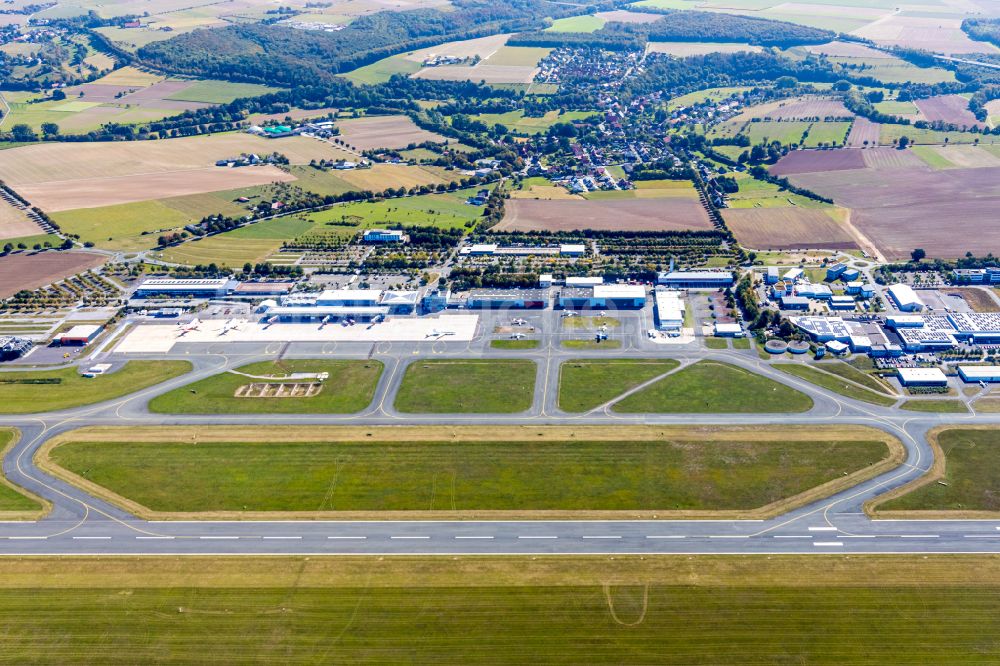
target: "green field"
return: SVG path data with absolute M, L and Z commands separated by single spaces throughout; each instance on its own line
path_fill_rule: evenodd
M 275 663 L 512 664 L 819 664 L 830 665 L 995 663 L 1000 656 L 1000 588 L 995 556 L 809 556 L 434 557 L 48 558 L 8 558 L 0 563 L 0 617 L 5 625 L 4 656 L 12 663 L 108 664 Z
M 810 410 L 814 402 L 807 396 L 784 385 L 733 365 L 712 361 L 700 361 L 679 371 L 615 404 L 613 410 L 625 413 L 761 413 L 802 412 Z
M 600 360 L 581 360 L 567 360 L 560 365 L 559 408 L 568 412 L 584 412 L 608 402 L 640 384 L 676 368 L 680 363 L 671 359 L 645 360 L 618 359 Z
M 492 510 L 532 511 L 677 510 L 751 510 L 785 499 L 887 458 L 887 445 L 878 441 L 742 441 L 697 435 L 693 438 L 671 438 L 649 441 L 461 441 L 237 442 L 70 442 L 50 451 L 51 462 L 155 512 L 261 511 L 303 512 L 324 511 L 459 511 Z
M 0 514 L 6 512 L 29 513 L 40 511 L 42 507 L 37 501 L 17 490 L 4 479 L 0 479 Z M 17 431 L 12 428 L 0 428 L 0 452 L 4 451 L 14 441 L 18 435 Z
M 237 368 L 238 372 L 251 375 L 280 377 L 293 373 L 330 373 L 319 395 L 297 398 L 235 398 L 236 390 L 250 383 L 282 383 L 280 379 L 269 380 L 255 379 L 229 372 L 219 374 L 179 388 L 155 398 L 148 404 L 151 412 L 160 413 L 250 414 L 255 413 L 351 413 L 360 411 L 369 405 L 374 396 L 375 388 L 384 366 L 380 361 L 346 360 L 331 361 L 306 359 L 255 363 Z
M 852 123 L 848 122 L 817 122 L 812 125 L 807 138 L 803 145 L 809 147 L 814 147 L 822 145 L 835 145 L 839 146 L 844 144 Z
M 407 367 L 396 397 L 395 406 L 399 411 L 409 413 L 513 413 L 528 410 L 532 403 L 537 367 L 532 360 L 494 360 L 458 359 L 454 360 L 416 360 Z
M 712 88 L 690 93 L 670 99 L 667 106 L 668 110 L 672 110 L 682 107 L 706 102 L 707 101 L 720 101 L 729 97 L 737 93 L 746 91 L 751 89 L 744 87 L 723 87 L 719 88 Z
M 895 404 L 899 399 L 869 390 L 845 381 L 840 377 L 817 369 L 813 366 L 797 363 L 774 363 L 773 367 L 779 370 L 798 377 L 816 385 L 849 398 L 881 406 L 890 406 Z
M 602 327 L 612 328 L 616 328 L 620 326 L 621 322 L 618 318 L 606 316 L 581 316 L 576 316 L 562 318 L 562 324 L 563 328 L 571 330 L 595 330 Z
M 561 341 L 561 346 L 568 349 L 577 350 L 611 350 L 620 349 L 622 345 L 621 340 L 611 339 L 600 340 L 594 339 L 570 339 Z
M 488 65 L 495 66 L 508 66 L 531 67 L 535 66 L 553 50 L 551 48 L 543 47 L 531 47 L 509 46 L 504 45 L 499 49 L 484 62 Z
M 535 349 L 539 347 L 540 340 L 526 339 L 495 339 L 490 342 L 490 348 L 508 350 L 520 350 Z
M 345 78 L 358 85 L 372 85 L 387 82 L 395 74 L 409 75 L 418 72 L 422 67 L 421 63 L 407 59 L 405 54 L 397 54 L 371 64 L 341 75 Z
M 705 345 L 708 349 L 719 350 L 724 349 L 728 349 L 728 343 L 726 339 L 720 338 L 711 337 L 705 339 Z
M 945 458 L 945 466 L 942 483 L 932 482 L 878 506 L 879 510 L 939 510 L 962 511 L 1000 511 L 1000 496 L 997 492 L 1000 482 L 1000 430 L 963 430 L 960 426 L 942 431 L 938 436 L 938 441 Z
M 277 91 L 278 89 L 262 85 L 212 80 L 195 81 L 191 86 L 168 97 L 174 100 L 213 104 L 225 104 L 239 98 L 257 97 Z
M 90 241 L 104 248 L 131 251 L 150 248 L 156 245 L 157 232 L 162 229 L 176 229 L 192 222 L 189 217 L 157 200 L 146 201 L 94 208 L 81 209 L 52 213 L 52 217 L 66 233 L 79 235 L 82 241 Z
M 752 144 L 774 141 L 778 141 L 786 145 L 802 143 L 802 136 L 814 123 L 807 121 L 784 121 L 778 122 L 768 121 L 766 122 L 753 122 L 749 123 L 745 132 L 749 138 Z
M 914 116 L 918 114 L 918 109 L 911 101 L 883 101 L 874 105 L 877 111 L 885 114 L 905 116 Z
M 186 361 L 129 361 L 119 370 L 87 379 L 81 376 L 75 367 L 54 370 L 0 373 L 0 413 L 9 414 L 47 412 L 93 404 L 127 395 L 191 371 L 191 364 Z M 59 380 L 55 383 L 20 383 L 32 380 Z
M 444 194 L 433 194 L 385 200 L 373 203 L 351 203 L 337 206 L 311 214 L 308 219 L 320 225 L 332 223 L 351 223 L 356 229 L 382 227 L 393 224 L 424 226 L 452 229 L 471 226 L 482 214 L 484 207 L 465 204 L 466 200 L 481 188 L 467 188 Z
M 544 133 L 548 128 L 557 123 L 569 123 L 575 120 L 580 120 L 595 115 L 594 112 L 580 111 L 568 111 L 561 113 L 557 111 L 550 111 L 539 117 L 526 117 L 523 111 L 517 110 L 504 113 L 484 113 L 473 116 L 473 118 L 491 127 L 496 124 L 500 124 L 512 131 L 525 134 L 537 134 Z
M 946 137 L 951 144 L 972 144 L 978 139 L 980 145 L 1000 143 L 1000 137 L 989 135 L 984 135 L 967 132 L 951 131 L 947 132 L 928 129 L 919 129 L 911 126 L 892 124 L 882 124 L 880 130 L 879 143 L 883 145 L 892 145 L 894 140 L 907 136 L 912 144 L 944 144 Z
M 877 392 L 888 393 L 894 392 L 891 386 L 880 378 L 859 369 L 849 364 L 842 361 L 825 361 L 816 364 L 816 368 L 854 382 Z
M 900 405 L 900 409 L 908 411 L 939 413 L 967 413 L 968 409 L 963 401 L 957 400 L 941 400 L 919 399 L 917 400 L 907 400 Z
M 555 20 L 551 26 L 545 29 L 546 32 L 592 33 L 604 27 L 605 21 L 598 17 L 591 15 L 582 15 Z
M 232 268 L 242 267 L 245 262 L 258 263 L 279 248 L 284 241 L 293 240 L 314 228 L 312 221 L 290 216 L 253 223 L 232 231 L 187 242 L 156 253 L 156 257 L 170 262 L 191 265 L 214 263 Z
M 917 145 L 910 148 L 916 155 L 929 166 L 934 169 L 946 169 L 953 168 L 955 165 L 937 150 L 934 147 L 926 145 Z

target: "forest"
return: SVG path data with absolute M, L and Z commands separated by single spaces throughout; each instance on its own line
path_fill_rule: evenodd
M 988 42 L 996 46 L 1000 47 L 1000 19 L 965 19 L 961 25 L 961 29 L 973 39 Z

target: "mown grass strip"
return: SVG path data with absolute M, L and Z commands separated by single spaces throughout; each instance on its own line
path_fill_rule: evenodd
M 881 406 L 890 406 L 895 404 L 898 399 L 871 391 L 846 381 L 836 376 L 816 369 L 812 366 L 799 363 L 773 363 L 772 367 L 788 374 L 793 375 L 821 387 L 849 398 Z

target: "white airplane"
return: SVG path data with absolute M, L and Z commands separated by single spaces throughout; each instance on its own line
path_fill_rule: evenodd
M 327 315 L 321 320 L 320 325 L 321 330 L 326 324 L 330 322 L 331 318 L 331 315 Z
M 512 320 L 512 325 L 517 326 L 523 326 L 527 324 L 526 320 L 519 318 L 517 318 Z
M 524 339 L 527 336 L 523 333 L 512 333 L 511 335 L 511 339 L 516 340 Z
M 563 312 L 560 317 L 567 318 L 577 316 L 577 312 Z
M 431 338 L 429 337 L 434 337 L 438 338 L 442 337 L 457 334 L 453 331 L 441 331 L 437 329 L 433 329 L 432 331 L 428 333 L 426 337 Z
M 186 324 L 182 323 L 179 323 L 178 326 L 180 330 L 180 336 L 183 336 L 192 331 L 199 330 L 201 322 L 196 318 Z
M 239 324 L 237 320 L 233 319 L 229 319 L 225 324 L 219 334 L 220 336 L 226 334 L 230 331 L 238 328 Z

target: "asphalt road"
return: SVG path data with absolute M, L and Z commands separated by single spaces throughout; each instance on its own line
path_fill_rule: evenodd
M 218 416 L 150 414 L 146 408 L 149 398 L 212 374 L 253 361 L 274 359 L 284 345 L 178 345 L 169 356 L 159 355 L 148 358 L 182 358 L 193 362 L 194 372 L 121 399 L 87 407 L 37 415 L 0 417 L 0 425 L 17 426 L 24 435 L 2 461 L 7 478 L 52 502 L 54 510 L 41 521 L 0 523 L 0 555 L 63 554 L 574 554 L 677 553 L 692 554 L 811 553 L 1000 553 L 1000 521 L 872 521 L 861 512 L 864 502 L 924 474 L 932 463 L 932 452 L 925 438 L 929 429 L 944 424 L 999 423 L 1000 415 L 921 414 L 857 403 L 770 368 L 751 351 L 707 351 L 695 346 L 660 346 L 643 338 L 648 323 L 638 314 L 611 335 L 624 343 L 615 353 L 566 351 L 558 343 L 567 336 L 559 332 L 543 337 L 539 350 L 508 352 L 489 349 L 487 334 L 469 343 L 439 342 L 397 344 L 297 344 L 283 349 L 285 358 L 376 358 L 387 364 L 371 407 L 357 415 L 254 415 Z M 767 521 L 352 521 L 233 521 L 147 522 L 40 471 L 31 460 L 44 441 L 59 433 L 89 425 L 259 424 L 332 425 L 401 425 L 489 424 L 812 425 L 855 424 L 876 427 L 901 439 L 908 453 L 903 466 L 838 494 Z M 604 406 L 585 414 L 563 414 L 557 406 L 559 364 L 569 358 L 606 357 L 672 357 L 686 364 L 708 358 L 743 366 L 810 395 L 816 405 L 805 414 L 730 415 L 710 414 L 615 414 Z M 406 364 L 428 358 L 453 356 L 533 358 L 539 366 L 534 404 L 526 412 L 509 415 L 402 415 L 392 410 L 393 398 Z

